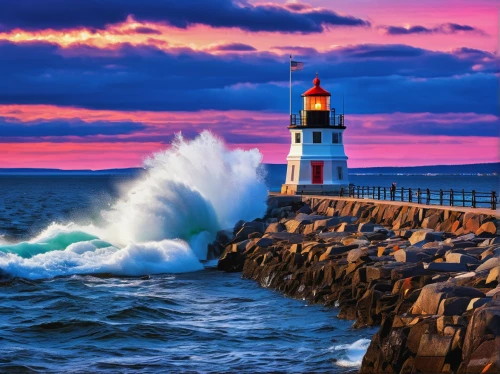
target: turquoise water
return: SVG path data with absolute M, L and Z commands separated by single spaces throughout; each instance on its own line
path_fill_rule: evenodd
M 200 263 L 183 243 L 169 240 L 155 242 L 118 244 L 111 240 L 102 240 L 100 231 L 101 210 L 111 206 L 119 197 L 121 192 L 136 176 L 111 175 L 110 176 L 0 176 L 0 279 L 0 372 L 207 372 L 350 372 L 359 366 L 374 329 L 352 330 L 350 321 L 336 320 L 338 310 L 319 306 L 308 306 L 302 301 L 289 299 L 241 278 L 239 274 L 225 274 L 214 269 L 216 262 Z

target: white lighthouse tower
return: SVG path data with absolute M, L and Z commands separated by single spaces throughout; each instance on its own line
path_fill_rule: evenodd
M 291 147 L 287 159 L 287 168 L 286 181 L 281 190 L 282 194 L 334 194 L 340 192 L 341 188 L 347 189 L 349 184 L 348 180 L 347 157 L 344 150 L 343 139 L 343 133 L 345 129 L 343 114 L 336 115 L 335 109 L 330 106 L 331 94 L 320 86 L 320 80 L 317 75 L 313 81 L 314 86 L 303 94 L 303 108 L 300 113 L 291 115 L 289 128 L 291 135 Z

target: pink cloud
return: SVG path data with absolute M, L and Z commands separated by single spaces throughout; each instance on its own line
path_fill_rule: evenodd
M 207 128 L 226 140 L 230 148 L 258 148 L 263 154 L 265 163 L 285 163 L 289 148 L 290 135 L 287 126 L 288 114 L 241 111 L 163 112 L 127 112 L 83 109 L 40 105 L 0 105 L 0 117 L 14 118 L 21 121 L 79 119 L 86 121 L 123 121 L 142 122 L 148 128 L 133 134 L 110 136 L 51 138 L 52 142 L 47 139 L 18 139 L 0 144 L 0 167 L 47 167 L 71 169 L 84 168 L 98 169 L 140 166 L 143 159 L 153 152 L 168 147 L 164 139 L 179 131 L 188 132 L 191 136 Z M 497 123 L 499 117 L 469 113 L 449 113 L 441 114 L 419 113 L 395 113 L 370 115 L 350 115 L 346 117 L 347 128 L 344 138 L 350 167 L 477 163 L 499 161 L 498 137 L 415 134 L 400 133 L 397 126 L 410 127 L 428 123 L 442 127 L 447 131 L 447 126 L 459 126 L 476 127 L 480 124 Z

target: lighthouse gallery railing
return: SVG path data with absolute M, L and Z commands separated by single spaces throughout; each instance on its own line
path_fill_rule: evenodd
M 336 115 L 335 109 L 331 109 L 329 116 L 329 126 L 336 127 L 344 127 L 344 115 L 342 114 Z M 290 114 L 290 126 L 306 126 L 307 124 L 305 111 L 301 111 L 300 113 L 296 114 Z

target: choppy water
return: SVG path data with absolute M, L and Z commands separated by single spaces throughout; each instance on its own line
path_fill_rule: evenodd
M 141 278 L 100 278 L 92 276 L 74 276 L 35 282 L 20 280 L 1 285 L 2 303 L 0 307 L 0 372 L 10 372 L 27 369 L 54 372 L 183 372 L 187 371 L 208 372 L 346 372 L 359 363 L 369 341 L 360 338 L 369 338 L 373 330 L 350 331 L 350 322 L 335 320 L 336 310 L 314 306 L 308 306 L 300 301 L 288 299 L 241 278 L 236 274 L 226 274 L 209 269 L 198 272 L 175 275 L 163 275 Z
M 231 227 L 238 218 L 251 219 L 261 215 L 267 190 L 259 174 L 260 154 L 229 151 L 216 139 L 206 135 L 192 142 L 177 144 L 176 154 L 167 152 L 154 156 L 152 171 L 140 175 L 0 176 L 0 372 L 348 372 L 357 368 L 374 330 L 350 330 L 351 322 L 336 319 L 337 310 L 305 305 L 304 301 L 292 300 L 240 278 L 240 274 L 225 274 L 213 269 L 215 263 L 202 261 L 206 244 L 220 228 Z M 198 158 L 212 151 L 208 161 Z

